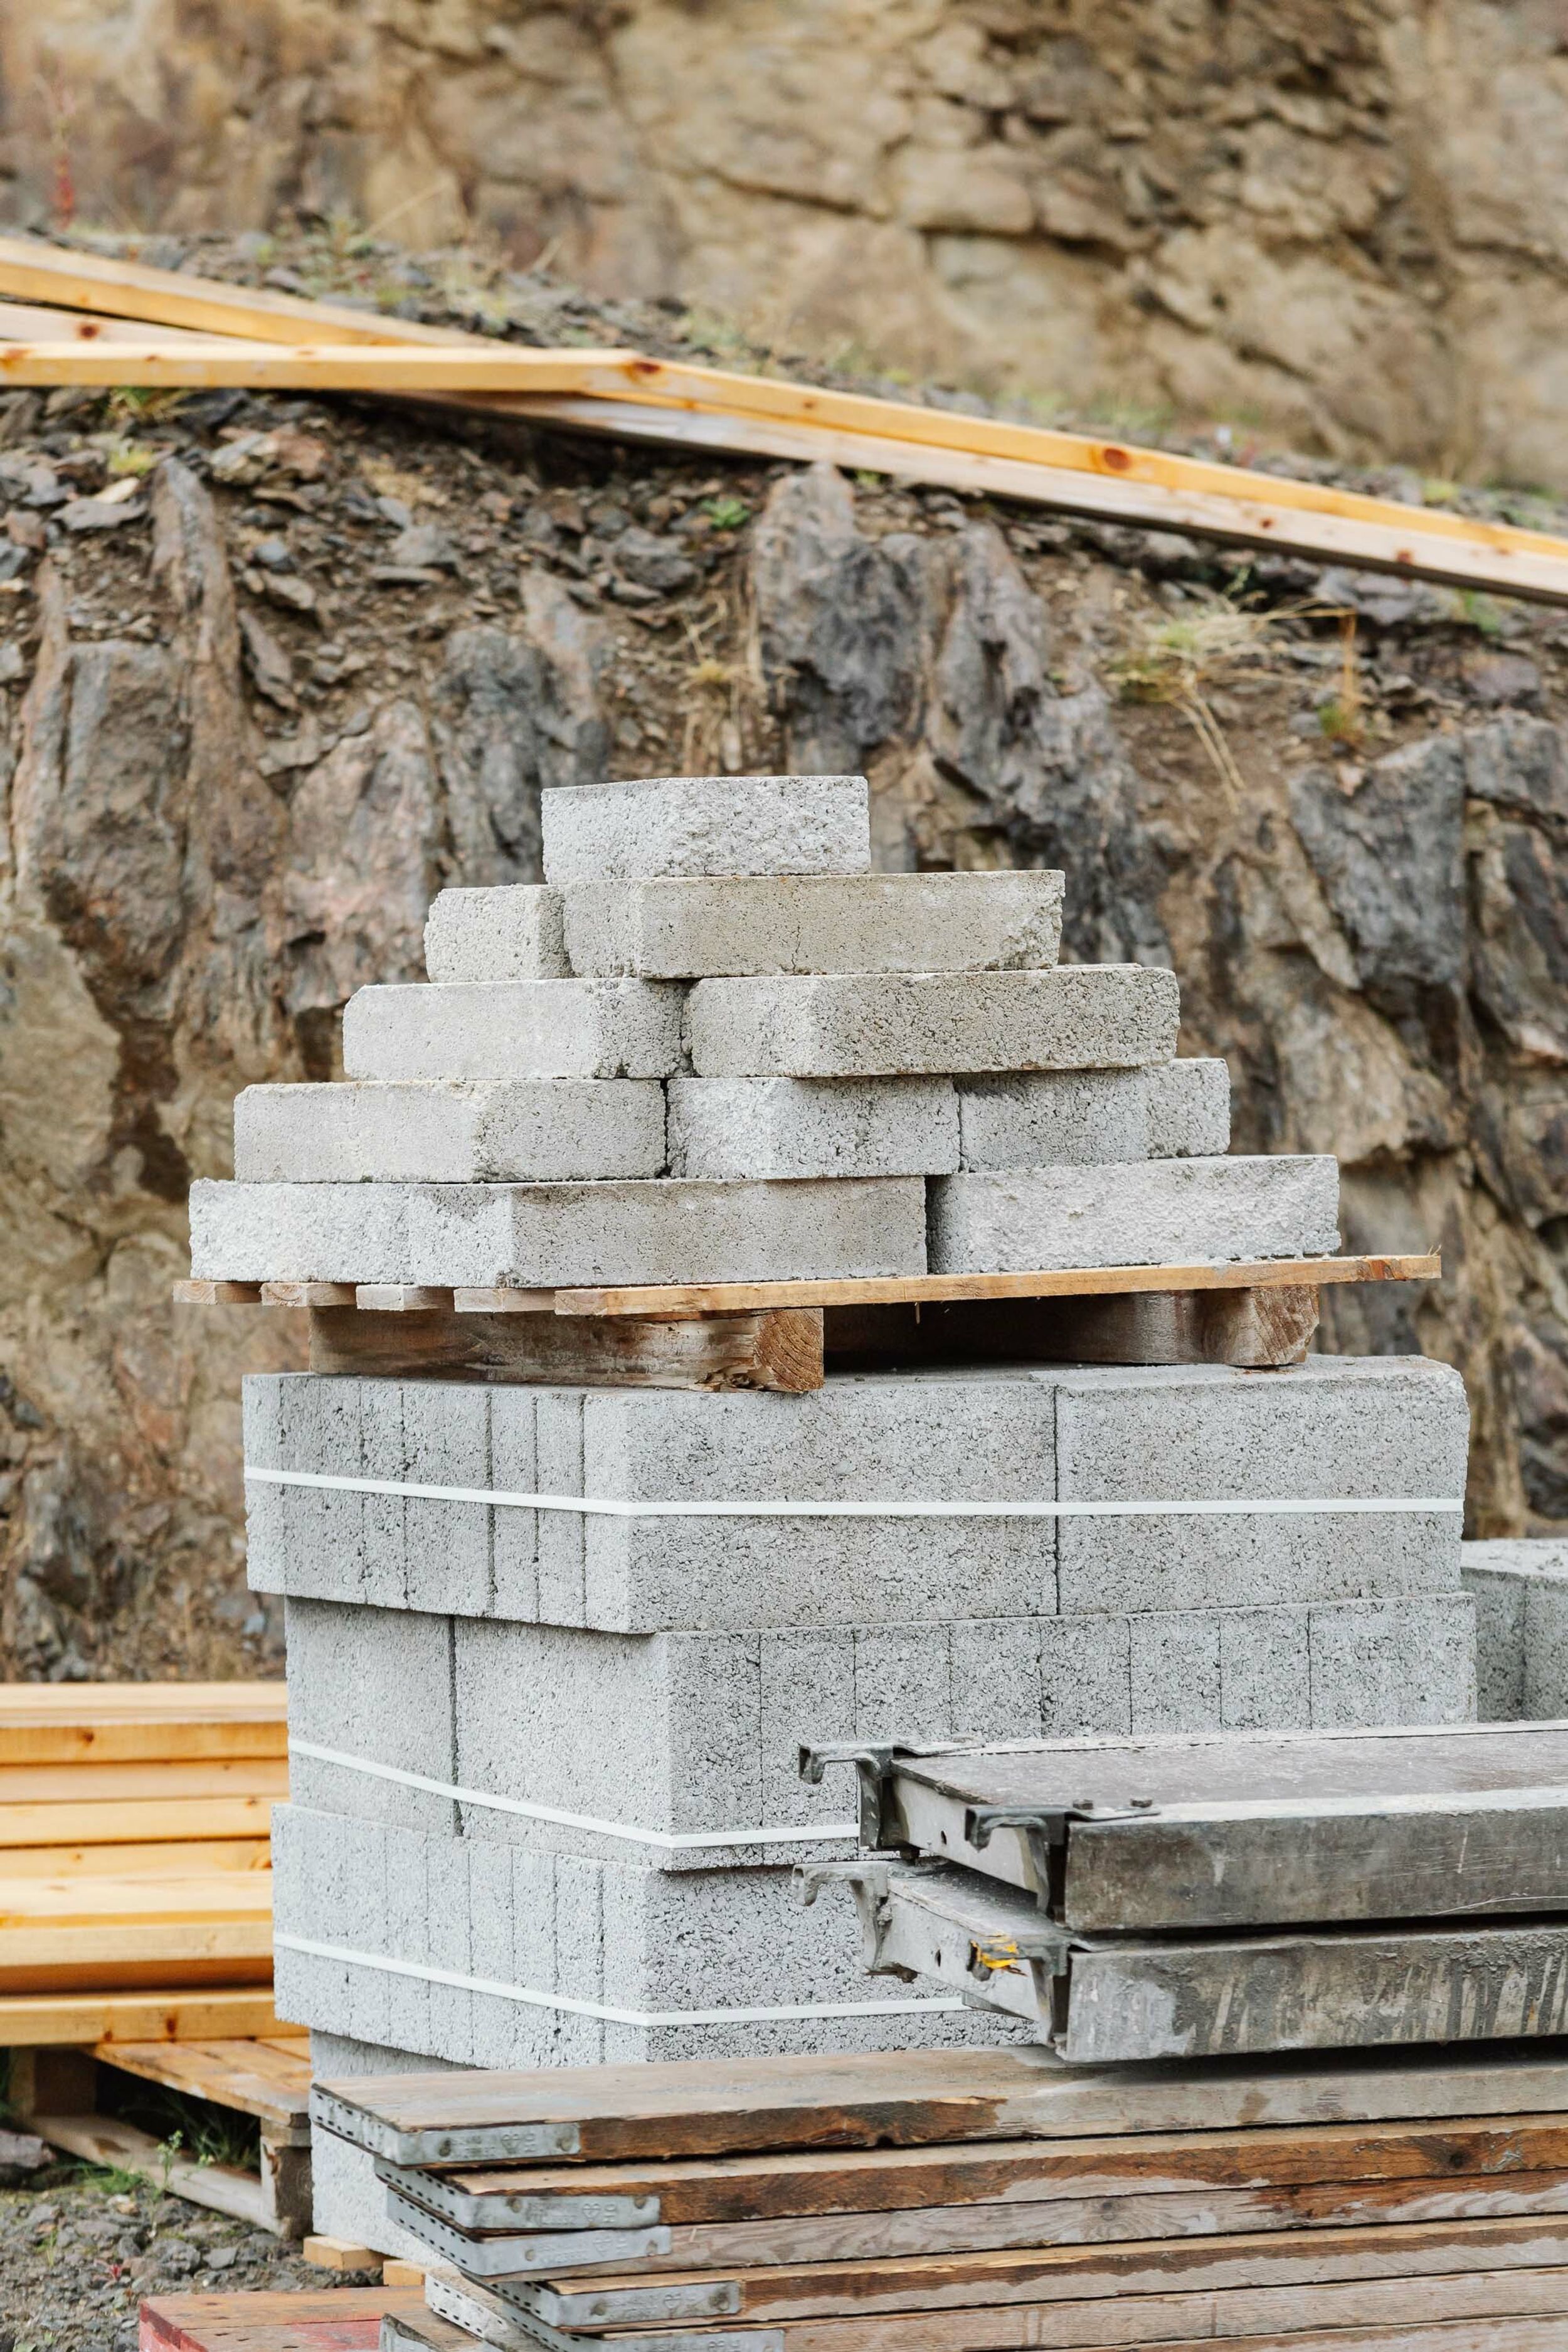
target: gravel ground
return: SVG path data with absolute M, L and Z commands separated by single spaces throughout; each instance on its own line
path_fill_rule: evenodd
M 121 2177 L 61 2165 L 42 2176 L 39 2186 L 0 2191 L 0 2352 L 135 2352 L 138 2305 L 148 2296 L 195 2292 L 325 2289 L 377 2283 L 377 2273 L 333 2273 L 306 2264 L 268 2234 L 149 2188 L 128 2189 Z

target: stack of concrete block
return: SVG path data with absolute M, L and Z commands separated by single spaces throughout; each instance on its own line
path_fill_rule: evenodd
M 1155 969 L 1059 965 L 1062 877 L 1042 872 L 921 876 L 869 873 L 868 788 L 860 778 L 689 779 L 576 788 L 544 797 L 544 885 L 442 893 L 427 925 L 427 982 L 363 988 L 347 1005 L 342 1043 L 348 1084 L 247 1089 L 237 1108 L 237 1182 L 193 1189 L 193 1269 L 199 1276 L 477 1288 L 971 1272 L 1324 1254 L 1337 1246 L 1337 1169 L 1326 1156 L 1228 1157 L 1228 1087 L 1223 1064 L 1174 1060 L 1179 1003 L 1173 975 Z
M 276 1825 L 279 2009 L 319 2036 L 321 2072 L 900 2047 L 1011 2037 L 1019 2028 L 955 2004 L 935 1986 L 864 1979 L 842 1903 L 792 1904 L 791 1866 L 858 1851 L 842 1790 L 805 1788 L 795 1758 L 805 1739 L 1052 1736 L 1458 1719 L 1474 1711 L 1473 1611 L 1458 1575 L 1467 1412 L 1457 1375 L 1426 1361 L 1312 1359 L 1290 1370 L 1024 1366 L 836 1375 L 807 1395 L 296 1374 L 247 1383 L 251 1582 L 287 1601 L 292 1798 Z M 237 1182 L 199 1188 L 193 1216 L 197 1275 L 481 1288 L 1314 1255 L 1336 1245 L 1337 1170 L 1326 1158 L 1230 1159 L 1224 1065 L 1174 1060 L 1176 984 L 1165 971 L 1059 967 L 1058 875 L 871 876 L 859 779 L 685 780 L 547 794 L 543 887 L 443 893 L 427 926 L 428 985 L 363 990 L 345 1018 L 346 1083 L 251 1089 L 237 1108 Z M 362 2157 L 321 2143 L 320 2225 L 397 2250 Z
M 1476 1609 L 1478 1706 L 1481 1720 L 1568 1720 L 1568 1539 L 1538 1538 L 1474 1541 L 1461 1546 L 1462 1578 Z

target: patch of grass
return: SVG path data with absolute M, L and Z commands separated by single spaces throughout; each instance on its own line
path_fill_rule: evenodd
M 1492 599 L 1481 592 L 1466 589 L 1457 591 L 1461 619 L 1487 637 L 1496 637 L 1503 633 L 1503 617 Z
M 702 509 L 717 529 L 729 531 L 738 530 L 749 520 L 751 510 L 744 499 L 732 496 L 721 496 L 705 500 Z

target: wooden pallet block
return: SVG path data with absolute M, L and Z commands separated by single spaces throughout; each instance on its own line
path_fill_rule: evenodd
M 568 1321 L 550 1312 L 458 1312 L 449 1307 L 393 1315 L 342 1307 L 311 1311 L 310 1366 L 312 1372 L 392 1376 L 446 1373 L 489 1381 L 591 1386 L 646 1386 L 710 1391 L 762 1390 L 797 1394 L 823 1386 L 823 1319 L 820 1310 L 772 1310 L 689 1318 L 619 1318 L 598 1323 Z
M 138 2352 L 376 2352 L 384 2314 L 412 2326 L 424 2320 L 426 2307 L 422 2292 L 405 2287 L 345 2287 L 317 2292 L 266 2291 L 162 2296 L 142 2303 Z
M 287 2237 L 301 2237 L 311 2220 L 309 2099 L 310 2075 L 308 2037 L 278 2035 L 264 2041 L 226 2040 L 132 2043 L 100 2042 L 92 2049 L 57 2048 L 13 2052 L 10 2101 L 37 2134 L 56 2147 L 158 2183 L 192 2201 Z M 101 2064 L 257 2118 L 259 2127 L 258 2171 L 192 2161 L 132 2124 L 97 2112 Z

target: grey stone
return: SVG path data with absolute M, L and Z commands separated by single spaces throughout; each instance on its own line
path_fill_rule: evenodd
M 1568 1539 L 1529 1538 L 1465 1543 L 1461 1549 L 1462 1581 L 1475 1601 L 1477 1622 L 1478 1712 L 1482 1720 L 1558 1720 L 1568 1717 Z
M 1225 1154 L 1229 1143 L 1229 1075 L 1223 1061 L 1184 1059 L 1137 1070 L 1045 1072 L 967 1077 L 958 1083 L 962 1168 L 992 1171 Z
M 1181 1610 L 1457 1591 L 1469 1421 L 1463 1383 L 1451 1367 L 1420 1358 L 1356 1359 L 1310 1356 L 1301 1365 L 1264 1374 L 1210 1365 L 1086 1369 L 1047 1376 L 1055 1381 L 1058 1494 L 1064 1502 L 1452 1498 L 1452 1511 L 1236 1513 L 1062 1519 L 1058 1529 L 1058 1598 L 1061 1612 Z
M 277 1951 L 277 1997 L 285 2013 L 316 2030 L 371 2040 L 355 2020 L 376 2011 L 374 1959 L 384 1958 L 543 1997 L 524 2001 L 469 1986 L 430 1983 L 427 2042 L 434 2054 L 463 2063 L 503 2066 L 995 2043 L 1026 2037 L 944 2001 L 932 1985 L 865 1978 L 848 1890 L 833 1887 L 808 1910 L 794 1901 L 788 1864 L 676 1873 L 542 1853 L 468 1850 L 468 1842 L 397 1832 L 289 1804 L 277 1813 L 276 1908 L 279 1935 L 337 1943 L 363 1957 L 324 1977 L 283 1941 Z M 384 1904 L 368 1903 L 345 1939 L 345 1888 L 372 1889 L 421 1848 L 432 1902 L 424 1923 L 394 1927 Z M 559 1997 L 591 2011 L 575 2018 L 549 2005 Z M 784 2009 L 778 2020 L 745 2015 L 755 2009 Z M 836 2003 L 866 2012 L 834 2016 Z
M 932 1272 L 963 1273 L 1141 1264 L 1189 1264 L 1331 1254 L 1338 1245 L 1338 1165 L 1327 1155 L 1278 1155 L 1041 1167 L 998 1172 L 966 1171 L 931 1181 L 929 1260 Z
M 550 884 L 647 877 L 865 873 L 869 867 L 868 787 L 863 776 L 798 776 L 767 777 L 676 777 L 580 785 L 544 793 L 542 803 L 544 874 Z
M 372 985 L 352 995 L 343 1015 L 343 1065 L 349 1077 L 383 1080 L 659 1079 L 681 1067 L 680 1028 L 683 991 L 675 986 L 633 980 L 544 979 L 480 983 Z
M 1436 1724 L 1473 1719 L 1476 1712 L 1475 1609 L 1468 1594 L 1457 1593 L 1317 1608 L 1310 1612 L 1313 1723 L 1327 1727 Z
M 901 971 L 931 972 L 1051 967 L 1057 960 L 1061 921 L 1062 876 L 1038 872 L 698 878 L 572 884 L 563 891 L 565 944 L 571 970 L 581 974 L 623 974 L 669 980 L 722 976 Z M 506 976 L 476 970 L 439 975 L 476 979 Z
M 621 1389 L 586 1391 L 453 1382 L 259 1375 L 247 1382 L 248 1426 L 271 1430 L 264 1467 L 329 1469 L 311 1400 L 329 1405 L 349 1475 L 624 1502 L 916 1500 L 1049 1500 L 1054 1493 L 1053 1397 L 1049 1384 L 1024 1371 L 837 1376 L 806 1396 Z M 902 1622 L 1049 1613 L 1056 1608 L 1054 1524 L 1047 1518 L 820 1517 L 641 1517 L 323 1493 L 251 1481 L 251 1581 L 258 1590 L 336 1594 L 347 1601 L 627 1632 Z M 323 1554 L 317 1539 L 323 1503 L 336 1511 L 337 1548 Z M 299 1426 L 309 1459 L 298 1459 L 290 1433 Z
M 1065 966 L 1044 971 L 864 975 L 702 980 L 690 990 L 687 1029 L 692 1067 L 700 1076 L 836 1077 L 1138 1066 L 1173 1057 L 1178 1017 L 1178 989 L 1173 974 L 1133 966 Z
M 796 1182 L 653 1181 L 552 1184 L 360 1185 L 198 1181 L 190 1194 L 193 1274 L 201 1278 L 249 1281 L 279 1279 L 479 1287 L 766 1280 L 920 1273 L 925 1268 L 925 1200 L 920 1178 L 885 1178 Z
M 563 942 L 562 894 L 547 886 L 518 884 L 486 887 L 444 889 L 432 903 L 426 921 L 424 937 L 426 974 L 431 982 L 478 983 L 568 977 L 571 971 Z
M 950 1081 L 941 1078 L 815 1080 L 693 1077 L 671 1079 L 668 1087 L 668 1160 L 670 1175 L 691 1178 L 754 1178 L 870 1177 L 948 1172 L 959 1166 L 958 1104 Z
M 658 1176 L 665 1166 L 665 1098 L 657 1080 L 561 1079 L 484 1083 L 362 1082 L 247 1087 L 236 1100 L 236 1177 L 242 1181 L 448 1181 L 598 1180 Z

